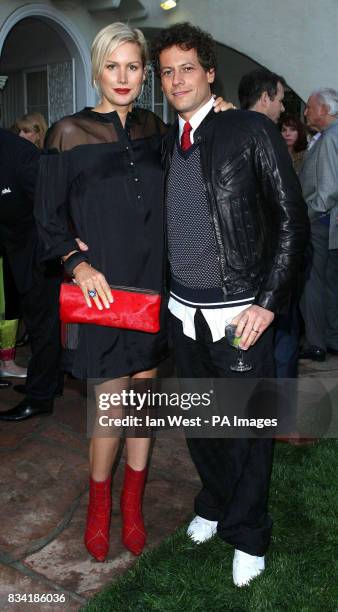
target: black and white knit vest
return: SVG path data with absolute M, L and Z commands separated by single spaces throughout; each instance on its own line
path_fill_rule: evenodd
M 171 287 L 181 298 L 201 300 L 205 303 L 223 299 L 221 278 L 214 233 L 210 218 L 205 185 L 202 172 L 199 147 L 194 144 L 188 151 L 183 152 L 177 141 L 174 150 L 168 180 L 166 198 L 168 241 L 168 248 L 172 282 Z

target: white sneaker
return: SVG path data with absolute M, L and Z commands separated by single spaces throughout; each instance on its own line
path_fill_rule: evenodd
M 207 520 L 197 515 L 191 522 L 187 530 L 187 535 L 196 543 L 202 543 L 212 538 L 216 534 L 218 522 Z
M 0 376 L 4 377 L 25 378 L 27 377 L 27 369 L 20 366 L 15 363 L 14 360 L 8 360 L 0 362 Z
M 257 556 L 251 555 L 236 549 L 234 554 L 233 563 L 233 581 L 236 586 L 241 587 L 247 585 L 256 577 L 264 571 L 265 567 L 265 560 L 264 556 Z

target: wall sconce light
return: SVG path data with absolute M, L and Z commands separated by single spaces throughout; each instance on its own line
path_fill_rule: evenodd
M 160 2 L 160 5 L 163 10 L 169 10 L 175 8 L 177 4 L 177 0 L 164 0 Z

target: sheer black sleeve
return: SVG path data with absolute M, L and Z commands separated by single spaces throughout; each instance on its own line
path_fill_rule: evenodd
M 84 130 L 76 124 L 78 122 L 71 117 L 65 117 L 53 124 L 46 133 L 45 142 L 45 148 L 49 150 L 62 152 L 69 150 L 82 143 Z
M 74 250 L 78 250 L 77 244 L 69 228 L 68 197 L 70 187 L 71 163 L 70 165 L 69 153 L 62 153 L 46 154 L 41 157 L 37 183 L 34 213 L 39 233 L 43 247 L 43 254 L 42 259 L 51 259 L 63 256 Z

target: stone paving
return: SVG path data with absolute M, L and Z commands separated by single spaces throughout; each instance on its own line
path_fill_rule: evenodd
M 88 491 L 88 473 L 86 427 L 86 402 L 82 384 L 67 377 L 63 397 L 56 400 L 54 415 L 12 424 L 0 422 L 0 472 L 1 494 L 0 551 L 0 608 L 2 612 L 60 610 L 69 612 L 77 610 L 96 592 L 131 566 L 135 559 L 120 543 L 119 493 L 121 486 L 124 459 L 123 455 L 114 475 L 113 510 L 109 556 L 105 563 L 97 563 L 90 558 L 83 544 L 83 537 Z M 199 481 L 190 459 L 183 439 L 168 440 L 158 439 L 154 445 L 144 503 L 144 509 L 149 536 L 147 548 L 155 546 L 189 518 Z M 338 357 L 329 357 L 326 363 L 302 362 L 301 376 L 337 378 Z M 0 410 L 5 410 L 19 402 L 22 397 L 10 389 L 0 391 Z M 27 596 L 27 601 L 9 603 L 8 596 L 14 593 Z M 49 599 L 60 597 L 66 601 L 57 603 L 43 602 L 43 594 L 50 594 Z M 29 594 L 42 596 L 38 603 L 29 603 Z
M 0 554 L 0 610 L 13 612 L 27 610 L 78 610 L 86 600 L 131 566 L 136 558 L 122 546 L 120 540 L 121 525 L 119 509 L 119 495 L 122 480 L 124 459 L 123 453 L 114 477 L 111 535 L 109 556 L 105 563 L 98 563 L 91 559 L 83 544 L 83 536 L 88 496 L 88 442 L 86 438 L 86 401 L 81 383 L 66 377 L 64 396 L 56 400 L 53 416 L 35 418 L 19 423 L 0 423 L 0 473 L 1 495 Z M 148 532 L 148 548 L 155 546 L 191 516 L 194 495 L 198 487 L 198 478 L 182 440 L 157 440 L 154 446 L 144 502 L 144 510 Z M 65 595 L 65 603 L 29 603 L 29 593 Z M 22 397 L 10 389 L 0 391 L 0 411 L 15 405 Z M 27 602 L 8 603 L 9 593 L 27 594 Z

